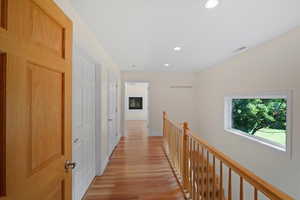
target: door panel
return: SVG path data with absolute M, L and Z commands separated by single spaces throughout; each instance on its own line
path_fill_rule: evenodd
M 64 148 L 63 150 L 62 138 L 64 138 L 63 121 L 64 112 L 63 105 L 64 77 L 63 73 L 58 72 L 39 66 L 29 63 L 28 67 L 29 75 L 28 73 L 29 87 L 30 100 L 29 103 L 30 110 L 31 142 L 32 171 L 34 171 L 46 165 L 50 162 L 63 156 Z
M 0 196 L 0 200 L 38 200 L 42 199 L 57 200 L 71 200 L 71 170 L 65 170 L 65 162 L 71 159 L 71 40 L 72 26 L 71 22 L 51 0 L 9 0 L 7 6 L 7 30 L 0 29 L 0 52 L 6 53 L 6 77 L 5 94 L 6 146 L 6 169 L 5 195 Z
M 117 80 L 113 73 L 111 71 L 109 74 L 109 79 L 108 77 L 109 82 L 108 91 L 109 91 L 108 96 L 108 131 L 109 135 L 108 140 L 109 140 L 108 151 L 111 153 L 113 150 L 117 142 L 118 133 L 117 128 L 118 130 L 117 117 Z
M 0 0 L 0 27 L 4 29 L 6 29 L 7 25 L 7 1 L 9 0 Z
M 30 14 L 32 18 L 32 22 L 30 31 L 31 35 L 30 39 L 36 43 L 40 44 L 50 49 L 59 56 L 64 57 L 64 36 L 65 38 L 64 28 L 59 24 L 52 18 L 48 15 L 41 9 L 35 3 L 31 2 L 30 9 Z

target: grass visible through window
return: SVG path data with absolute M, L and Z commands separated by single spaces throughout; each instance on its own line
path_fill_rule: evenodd
M 282 145 L 285 146 L 286 144 L 286 132 L 285 130 L 271 129 L 267 128 L 263 128 L 263 129 L 258 130 L 254 135 L 271 141 Z

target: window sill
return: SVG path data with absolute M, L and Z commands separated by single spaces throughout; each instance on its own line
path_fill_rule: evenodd
M 225 128 L 225 131 L 229 132 L 233 134 L 241 136 L 251 140 L 267 146 L 272 148 L 283 152 L 287 152 L 287 150 L 285 146 L 278 144 L 272 142 L 262 138 L 250 135 L 248 135 L 248 134 L 238 130 L 237 129 Z

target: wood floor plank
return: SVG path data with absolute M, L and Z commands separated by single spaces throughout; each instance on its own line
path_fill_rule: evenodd
M 168 163 L 162 148 L 162 137 L 148 137 L 147 133 L 146 124 L 144 121 L 127 121 L 127 137 L 123 137 L 115 150 L 107 167 L 107 168 L 102 176 L 96 178 L 85 196 L 84 200 L 183 200 L 184 197 Z

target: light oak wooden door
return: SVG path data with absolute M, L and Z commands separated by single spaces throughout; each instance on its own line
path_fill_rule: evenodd
M 1 189 L 0 200 L 71 200 L 71 170 L 65 170 L 65 163 L 71 160 L 71 59 L 72 23 L 51 0 L 0 0 L 0 17 L 0 50 L 2 57 L 1 71 L 2 83 L 1 96 L 3 97 L 1 114 L 6 122 L 1 127 L 1 150 L 1 163 L 5 163 L 0 178 Z

